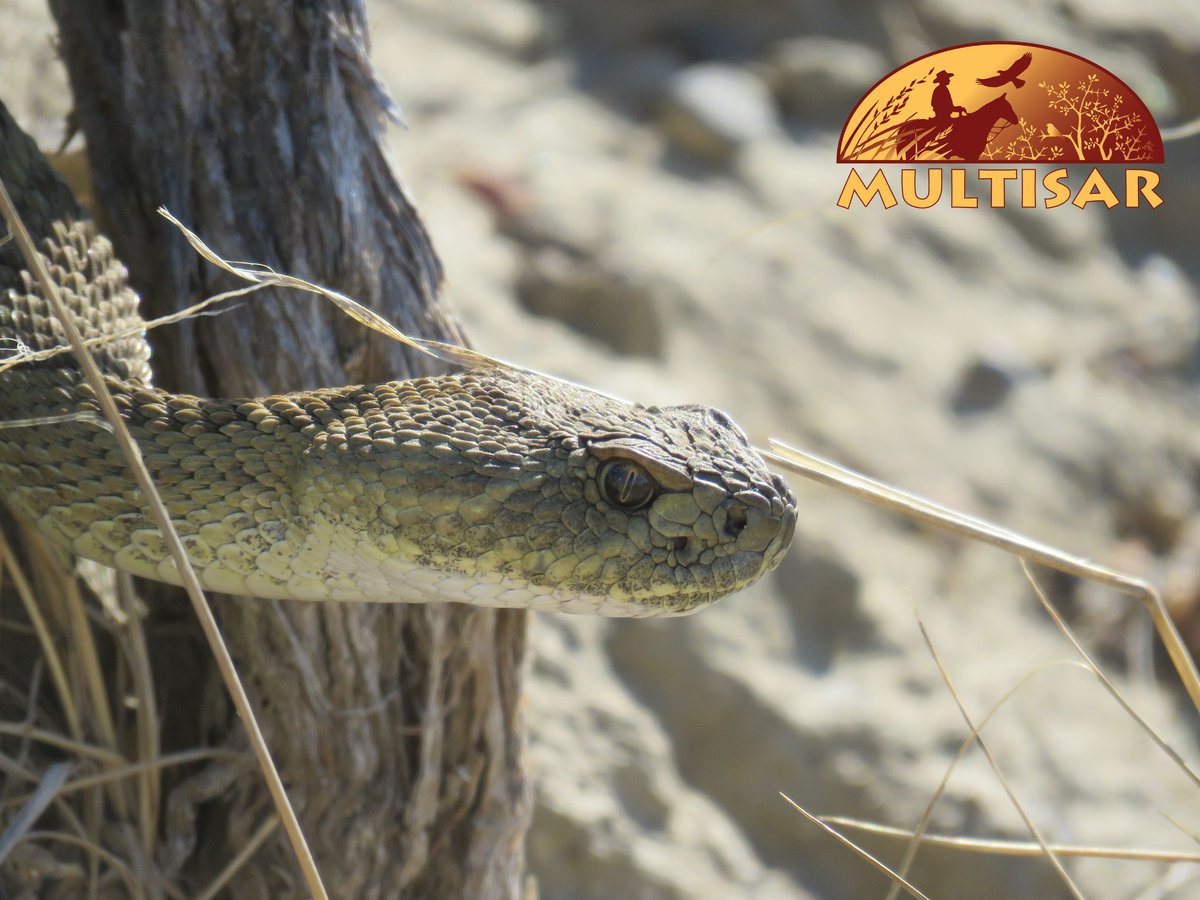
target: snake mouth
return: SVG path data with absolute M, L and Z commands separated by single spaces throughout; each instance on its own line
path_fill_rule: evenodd
M 783 504 L 780 529 L 778 533 L 766 548 L 764 572 L 774 571 L 782 561 L 794 537 L 797 520 L 797 501 L 786 480 L 778 474 L 773 474 L 772 484 Z
M 793 509 L 789 511 L 784 517 L 780 532 L 768 547 L 764 555 L 765 561 L 764 572 L 772 572 L 779 566 L 789 549 L 794 536 L 797 518 Z

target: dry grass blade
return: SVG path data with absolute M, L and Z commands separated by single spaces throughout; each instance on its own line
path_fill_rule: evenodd
M 87 381 L 143 494 L 151 515 L 163 535 L 213 654 L 256 754 L 270 793 L 287 832 L 309 890 L 320 900 L 328 898 L 294 811 L 289 802 L 229 653 L 199 582 L 136 444 L 125 425 L 94 360 L 88 352 L 72 317 L 62 301 L 13 203 L 5 185 L 0 178 L 0 209 L 37 283 L 62 326 Z
M 1099 681 L 1122 708 L 1124 712 L 1132 718 L 1194 784 L 1200 787 L 1200 776 L 1155 730 L 1127 701 L 1116 686 L 1100 668 L 1077 639 L 1069 627 L 1049 601 L 1026 563 L 1022 561 L 1022 568 L 1044 609 Z
M 1030 575 L 1026 563 L 1033 562 L 1085 579 L 1097 582 L 1138 598 L 1147 608 L 1179 676 L 1196 708 L 1200 711 L 1200 676 L 1157 592 L 1148 583 L 1114 571 L 1040 543 L 993 524 L 947 508 L 862 475 L 820 457 L 772 440 L 764 457 L 792 471 L 917 520 L 997 546 L 1019 557 L 1044 606 L 1085 662 L 1092 674 L 1100 680 L 1123 708 L 1194 782 L 1197 777 L 1189 765 L 1136 713 L 1089 656 L 1050 605 Z M 1069 888 L 1079 895 L 1050 847 L 1039 835 L 998 770 L 989 751 L 974 727 L 963 749 L 976 739 L 1015 805 L 1037 839 L 1039 848 L 1047 854 Z M 934 796 L 915 833 L 900 872 L 906 872 L 938 795 Z M 964 717 L 971 723 L 933 648 L 922 624 L 920 629 Z
M 138 786 L 139 822 L 143 852 L 152 856 L 156 834 L 156 824 L 161 795 L 159 752 L 161 744 L 158 707 L 154 679 L 145 632 L 142 627 L 131 577 L 120 572 L 116 580 L 118 598 L 123 619 L 118 618 L 120 638 L 133 680 L 133 695 L 137 698 L 136 711 L 136 728 L 138 756 L 149 768 L 141 775 Z
M 119 765 L 125 763 L 125 758 L 118 752 L 109 748 L 67 738 L 58 733 L 35 727 L 26 723 L 10 722 L 0 722 L 0 734 L 31 739 L 83 757 L 90 757 L 105 765 Z
M 0 430 L 23 428 L 47 424 L 57 424 L 72 421 L 83 421 L 107 429 L 108 425 L 91 413 L 86 411 L 77 412 L 46 416 L 7 419 L 0 423 Z M 29 358 L 11 359 L 0 365 L 0 372 L 13 364 L 22 363 L 28 359 L 32 359 L 32 354 Z
M 186 319 L 207 315 L 218 315 L 225 310 L 206 312 L 209 306 L 249 294 L 266 286 L 262 284 L 254 284 L 215 295 L 176 312 L 123 329 L 117 329 L 105 334 L 83 339 L 83 344 L 89 349 L 122 339 L 139 338 L 147 331 L 169 324 L 177 323 Z M 0 373 L 32 361 L 42 361 L 73 351 L 70 346 L 61 346 L 35 351 L 20 344 L 9 356 L 0 362 Z M 100 425 L 107 424 L 90 413 L 74 413 L 56 417 L 53 421 L 67 421 L 75 418 L 90 419 Z M 19 420 L 9 419 L 1 427 L 15 427 L 14 423 L 41 424 L 41 419 Z
M 0 836 L 0 865 L 6 859 L 13 849 L 30 830 L 57 795 L 69 772 L 69 765 L 65 763 L 56 763 L 47 768 L 37 788 L 14 817 Z
M 132 870 L 123 860 L 101 847 L 83 838 L 62 832 L 44 831 L 32 831 L 26 834 L 26 839 L 32 841 L 41 841 L 50 840 L 68 844 L 82 848 L 108 864 L 121 878 L 127 888 L 129 897 L 138 898 L 144 897 L 145 893 Z
M 212 264 L 237 277 L 263 287 L 274 286 L 295 289 L 323 296 L 357 322 L 407 346 L 445 362 L 468 366 L 508 366 L 500 361 L 472 350 L 443 342 L 409 337 L 380 315 L 341 293 L 296 277 L 276 272 L 268 267 L 227 261 L 218 255 L 168 211 L 161 207 L 158 213 L 178 228 L 196 252 Z
M 759 451 L 765 458 L 787 469 L 920 521 L 988 543 L 1026 560 L 1081 578 L 1103 584 L 1139 599 L 1150 613 L 1156 629 L 1194 706 L 1200 711 L 1200 675 L 1158 593 L 1146 582 L 1098 565 L 980 519 L 975 518 L 898 489 L 776 440 L 771 439 L 767 451 Z
M 104 745 L 115 751 L 118 744 L 116 727 L 97 647 L 77 580 L 67 575 L 57 552 L 42 541 L 31 541 L 27 545 L 35 566 L 46 572 L 48 580 L 57 586 L 59 600 L 70 635 L 70 644 L 75 662 L 75 685 L 83 690 L 82 706 L 89 711 L 92 727 Z M 109 793 L 115 809 L 123 819 L 127 813 L 126 793 L 115 788 Z
M 979 731 L 965 707 L 927 632 L 924 623 L 918 622 L 920 631 L 927 648 L 967 726 L 1007 795 L 1021 818 L 1059 875 L 1064 884 L 1077 900 L 1085 900 L 1058 857 L 1052 851 L 1049 845 L 1015 794 Z
M 915 829 L 910 832 L 911 838 L 898 870 L 906 878 L 924 838 L 935 808 L 947 789 L 951 777 L 959 764 L 975 741 L 976 733 L 972 732 L 964 738 L 924 810 Z M 983 730 L 997 713 L 1031 680 L 1048 669 L 1068 666 L 1081 669 L 1090 673 L 1091 669 L 1085 664 L 1068 660 L 1060 660 L 1043 663 L 1027 673 L 997 700 L 979 723 L 979 731 Z M 885 900 L 894 900 L 898 893 L 894 884 Z M 833 817 L 825 817 L 832 821 Z
M 1190 866 L 1185 870 L 1185 866 L 1176 865 L 1170 867 L 1158 878 L 1148 884 L 1137 894 L 1129 898 L 1129 900 L 1164 900 L 1162 898 L 1195 896 L 1183 890 L 1187 884 L 1200 880 Z
M 967 852 L 1024 857 L 1035 857 L 1043 855 L 1043 847 L 1035 842 L 930 834 L 919 835 L 907 829 L 897 828 L 840 816 L 825 816 L 820 819 L 829 825 L 850 828 L 868 833 L 897 839 L 910 840 L 917 836 L 923 844 L 961 850 Z M 1200 852 L 1191 852 L 1092 846 L 1050 844 L 1049 847 L 1057 856 L 1154 862 L 1177 862 L 1200 863 Z
M 1169 822 L 1178 830 L 1190 839 L 1193 843 L 1200 844 L 1200 835 L 1185 826 L 1170 815 L 1166 813 L 1162 813 L 1163 817 Z
M 25 573 L 2 532 L 0 532 L 0 559 L 10 577 L 38 638 L 39 647 L 50 671 L 50 676 L 67 722 L 68 731 L 77 740 L 82 738 L 83 730 L 80 716 L 62 657 Z
M 163 208 L 158 213 L 178 228 L 198 254 L 217 267 L 239 278 L 252 282 L 251 290 L 269 287 L 289 288 L 319 295 L 331 301 L 343 312 L 357 322 L 383 335 L 444 362 L 459 366 L 502 369 L 568 384 L 591 393 L 611 399 L 622 399 L 591 387 L 576 383 L 463 347 L 438 341 L 411 337 L 401 331 L 381 316 L 349 297 L 329 288 L 255 264 L 234 263 L 221 258 L 196 235 Z M 243 292 L 230 292 L 205 302 L 212 302 L 234 294 Z
M 61 786 L 58 793 L 60 797 L 95 786 L 109 783 L 150 772 L 157 772 L 169 767 L 222 758 L 237 756 L 236 752 L 220 749 L 194 749 L 156 757 L 152 760 L 129 764 L 70 780 Z M 17 798 L 22 801 L 28 798 Z
M 83 848 L 88 855 L 93 868 L 93 883 L 95 880 L 94 869 L 103 858 L 103 849 L 98 847 L 97 843 L 71 806 L 63 800 L 61 788 L 54 797 L 56 809 L 66 823 L 74 832 L 74 845 Z M 10 778 L 36 785 L 42 780 L 34 772 L 27 768 L 0 752 L 0 772 Z M 93 891 L 89 896 L 95 896 Z
M 807 819 L 828 833 L 890 879 L 918 900 L 931 900 L 925 894 L 881 861 L 833 828 L 819 817 L 814 816 L 781 791 L 780 796 Z
M 279 825 L 279 817 L 273 814 L 261 824 L 239 852 L 205 888 L 195 895 L 194 900 L 213 900 L 223 888 L 251 858 L 276 829 Z

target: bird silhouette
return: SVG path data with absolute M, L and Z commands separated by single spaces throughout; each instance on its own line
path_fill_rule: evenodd
M 998 71 L 996 75 L 986 78 L 976 78 L 977 84 L 989 87 L 999 87 L 1007 83 L 1012 83 L 1015 88 L 1021 88 L 1026 82 L 1017 77 L 1027 69 L 1032 60 L 1032 52 L 1026 52 L 1006 69 Z

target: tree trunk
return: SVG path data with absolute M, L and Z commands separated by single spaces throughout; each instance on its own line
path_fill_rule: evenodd
M 368 63 L 365 11 L 361 0 L 206 0 L 183 4 L 138 0 L 51 0 L 80 123 L 87 139 L 102 224 L 128 266 L 149 318 L 233 286 L 217 270 L 199 260 L 155 210 L 164 205 L 226 258 L 261 262 L 348 293 L 415 335 L 458 341 L 462 335 L 439 295 L 441 269 L 422 224 L 390 165 L 382 130 L 390 102 Z M 293 603 L 218 597 L 221 623 L 328 888 L 335 897 L 512 897 L 520 894 L 529 811 L 521 714 L 527 615 L 449 605 Z M 224 316 L 197 319 L 151 333 L 157 383 L 173 389 L 230 397 L 426 374 L 436 367 L 355 324 L 326 303 L 307 295 L 258 293 Z M 199 876 L 228 861 L 266 816 L 265 792 L 252 771 L 197 820 L 198 845 L 172 849 Z M 292 897 L 304 890 L 281 832 L 256 855 L 231 886 L 234 897 Z M 198 698 L 216 679 L 208 664 L 158 682 L 173 740 L 202 731 Z M 225 706 L 207 739 L 242 746 L 241 727 Z M 175 789 L 178 800 L 203 781 L 203 771 Z M 165 588 L 156 604 L 184 603 Z

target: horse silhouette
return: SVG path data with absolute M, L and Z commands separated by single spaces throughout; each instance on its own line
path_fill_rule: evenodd
M 906 122 L 897 129 L 895 140 L 897 154 L 907 160 L 928 159 L 931 154 L 944 159 L 977 160 L 989 143 L 1005 126 L 1016 123 L 1018 118 L 1005 93 L 973 111 L 951 120 L 916 119 Z M 998 122 L 1006 123 L 997 127 Z

